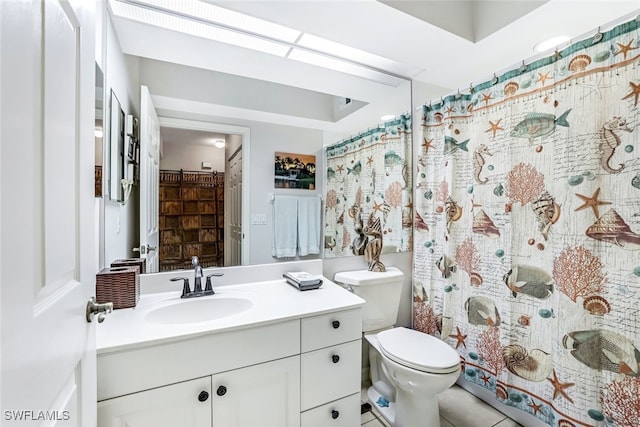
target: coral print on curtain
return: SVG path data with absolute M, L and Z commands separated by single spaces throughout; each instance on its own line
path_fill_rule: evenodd
M 499 402 L 527 412 L 551 426 L 640 426 L 640 35 L 636 20 L 619 26 L 597 38 L 585 40 L 529 65 L 526 71 L 514 70 L 475 87 L 469 95 L 447 97 L 442 103 L 423 107 L 422 138 L 415 144 L 417 159 L 414 264 L 414 328 L 439 336 L 458 350 L 463 362 L 463 379 L 492 391 Z
M 363 226 L 372 225 L 379 217 L 383 242 L 383 252 L 401 252 L 413 250 L 411 222 L 413 213 L 411 175 L 410 170 L 412 141 L 411 134 L 411 120 L 409 115 L 403 115 L 392 121 L 386 122 L 384 126 L 363 132 L 357 136 L 326 148 L 327 159 L 325 233 L 325 257 L 350 256 L 358 253 L 352 249 L 353 240 L 358 238 L 359 230 L 357 224 L 361 219 Z

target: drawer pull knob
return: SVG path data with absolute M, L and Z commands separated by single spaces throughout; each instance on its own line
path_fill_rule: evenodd
M 332 410 L 331 412 L 331 416 L 334 420 L 338 418 L 340 414 L 339 415 L 339 411 L 335 410 Z
M 332 320 L 332 326 L 334 329 L 338 329 L 340 326 L 340 322 L 338 320 L 334 320 L 333 322 Z
M 198 400 L 201 402 L 204 402 L 208 400 L 209 394 L 207 391 L 201 391 L 198 396 Z
M 335 354 L 331 356 L 332 362 L 334 363 L 338 363 L 340 359 L 339 355 L 335 355 Z
M 216 392 L 218 396 L 224 396 L 227 392 L 227 388 L 224 386 L 222 385 L 218 387 Z

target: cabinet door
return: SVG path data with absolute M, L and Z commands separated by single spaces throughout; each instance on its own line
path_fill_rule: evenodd
M 98 402 L 98 427 L 195 427 L 206 427 L 211 426 L 211 377 L 205 377 L 145 391 Z
M 298 355 L 287 358 L 213 375 L 212 380 L 213 402 L 213 427 L 300 427 L 300 399 L 299 395 L 300 379 L 300 360 Z

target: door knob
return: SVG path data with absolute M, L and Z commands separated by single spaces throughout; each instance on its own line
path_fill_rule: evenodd
M 203 402 L 205 402 L 209 397 L 209 393 L 206 391 L 201 391 L 198 396 L 198 401 Z
M 100 324 L 105 320 L 107 314 L 111 313 L 113 310 L 113 303 L 109 302 L 100 304 L 96 302 L 94 297 L 91 297 L 88 301 L 86 308 L 86 319 L 90 324 L 93 320 L 93 316 L 97 314 L 97 319 Z
M 132 251 L 135 252 L 140 252 L 140 254 L 143 254 L 151 252 L 156 250 L 157 248 L 158 247 L 149 246 L 148 243 L 145 247 L 145 245 L 141 245 L 140 247 L 136 247 L 132 248 Z

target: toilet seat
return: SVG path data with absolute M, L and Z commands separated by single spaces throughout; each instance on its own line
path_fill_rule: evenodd
M 436 337 L 408 328 L 399 327 L 379 332 L 377 336 L 381 352 L 387 357 L 395 362 L 412 369 L 428 373 L 439 374 L 447 374 L 460 370 L 460 357 L 454 349 Z

